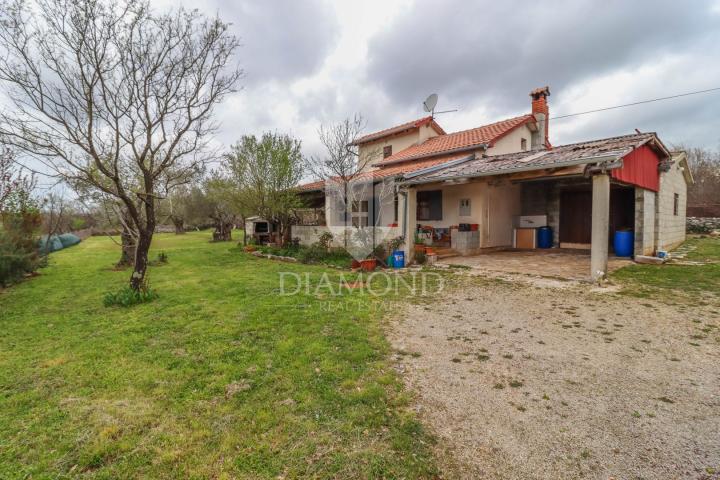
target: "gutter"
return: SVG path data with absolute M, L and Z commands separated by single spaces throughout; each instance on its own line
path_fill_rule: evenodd
M 538 165 L 494 170 L 473 174 L 457 175 L 446 177 L 429 179 L 425 180 L 421 179 L 413 181 L 408 181 L 400 182 L 404 185 L 413 185 L 430 183 L 434 183 L 452 180 L 476 178 L 505 174 L 526 172 L 551 168 L 574 166 L 593 163 L 610 162 L 621 160 L 628 152 L 624 151 L 617 151 L 606 154 L 563 162 L 539 166 Z

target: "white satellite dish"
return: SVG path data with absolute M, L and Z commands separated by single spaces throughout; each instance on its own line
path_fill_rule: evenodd
M 438 99 L 438 95 L 434 93 L 430 95 L 429 95 L 425 101 L 423 103 L 423 107 L 426 112 L 431 113 L 433 112 L 437 104 Z

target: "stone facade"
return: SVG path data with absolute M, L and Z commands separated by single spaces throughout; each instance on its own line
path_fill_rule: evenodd
M 716 230 L 720 231 L 720 217 L 687 217 L 686 224 L 687 233 L 709 233 Z

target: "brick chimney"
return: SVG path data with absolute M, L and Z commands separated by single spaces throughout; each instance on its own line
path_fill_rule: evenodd
M 532 108 L 531 110 L 533 115 L 535 115 L 538 125 L 538 138 L 533 138 L 533 148 L 551 148 L 551 145 L 549 141 L 549 110 L 547 101 L 547 97 L 551 94 L 548 86 L 533 89 L 530 93 L 532 100 L 531 104 Z

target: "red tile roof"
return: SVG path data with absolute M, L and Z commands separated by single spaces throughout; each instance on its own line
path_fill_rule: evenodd
M 536 120 L 532 114 L 528 114 L 476 128 L 430 138 L 418 145 L 411 146 L 375 164 L 380 167 L 390 164 L 455 152 L 469 150 L 485 144 L 491 146 L 498 140 L 518 127 Z
M 411 130 L 417 129 L 424 125 L 428 124 L 441 135 L 445 135 L 445 131 L 434 120 L 432 116 L 429 116 L 408 122 L 360 137 L 353 142 L 353 145 L 359 145 L 377 140 L 400 133 Z
M 391 176 L 409 173 L 430 167 L 454 161 L 467 156 L 467 153 L 455 154 L 440 156 L 419 160 L 415 162 L 398 164 L 358 174 L 353 180 L 357 181 L 373 179 L 378 180 Z M 324 189 L 324 181 L 316 181 L 298 186 L 299 191 L 315 191 Z

